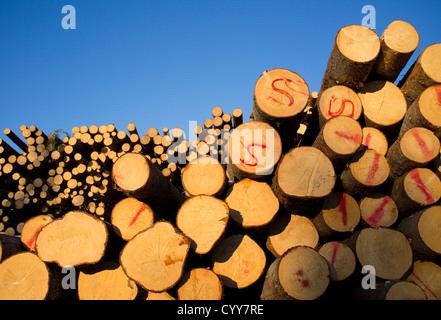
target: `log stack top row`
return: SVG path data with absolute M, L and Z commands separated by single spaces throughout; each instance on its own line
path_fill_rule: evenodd
M 8 129 L 4 132 L 23 152 L 18 152 L 4 141 L 0 141 L 0 170 L 3 223 L 20 224 L 15 236 L 3 234 L 1 239 L 0 297 L 7 299 L 203 299 L 306 299 L 439 299 L 441 295 L 441 167 L 440 148 L 441 126 L 441 43 L 435 43 L 424 49 L 400 81 L 397 81 L 419 44 L 419 33 L 406 21 L 393 21 L 380 37 L 371 29 L 358 25 L 343 26 L 337 33 L 319 91 L 311 92 L 306 81 L 296 72 L 283 68 L 265 70 L 255 83 L 250 120 L 245 122 L 240 108 L 228 115 L 219 106 L 212 109 L 211 116 L 192 130 L 197 139 L 187 140 L 181 128 L 149 129 L 145 135 L 139 134 L 133 122 L 127 126 L 127 133 L 112 126 L 75 127 L 72 137 L 47 136 L 35 127 L 21 128 L 25 142 Z M 60 268 L 72 266 L 80 270 L 74 291 L 64 288 Z M 377 280 L 376 290 L 362 287 L 366 268 L 372 268 Z

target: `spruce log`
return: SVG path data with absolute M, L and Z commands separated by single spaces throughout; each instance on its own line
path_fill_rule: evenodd
M 88 266 L 79 272 L 78 281 L 78 296 L 80 300 L 134 300 L 138 293 L 138 287 L 134 281 L 127 277 L 119 263 L 112 261 L 103 261 L 94 265 Z
M 83 211 L 70 211 L 62 217 L 52 221 L 41 229 L 36 239 L 35 248 L 38 257 L 45 262 L 53 262 L 57 264 L 61 267 L 68 266 L 80 266 L 86 264 L 94 264 L 101 260 L 105 253 L 108 240 L 108 231 L 105 223 L 97 218 Z
M 27 220 L 24 225 L 22 229 L 20 238 L 23 244 L 32 251 L 35 251 L 35 242 L 39 232 L 44 226 L 53 221 L 52 217 L 48 215 L 37 215 Z
M 348 194 L 340 192 L 335 192 L 326 198 L 323 204 L 322 209 L 313 220 L 312 220 L 319 234 L 324 240 L 336 235 L 341 235 L 345 233 L 352 233 L 358 225 L 360 221 L 360 209 L 356 200 Z
M 355 153 L 360 147 L 362 142 L 363 134 L 361 125 L 355 120 L 346 116 L 337 116 L 326 121 L 312 146 L 323 152 L 329 159 L 332 163 L 336 172 L 340 171 L 340 170 Z
M 427 87 L 441 83 L 441 70 L 439 66 L 441 59 L 441 43 L 437 43 L 429 46 L 423 50 L 413 65 L 408 71 L 404 77 L 399 83 L 398 85 L 401 89 L 406 99 L 408 106 L 410 106 L 422 93 Z
M 401 220 L 397 230 L 401 231 L 410 239 L 410 243 L 413 250 L 414 259 L 429 260 L 441 254 L 441 241 L 439 236 L 441 228 L 441 206 L 433 206 L 426 209 L 414 213 L 408 217 Z
M 371 81 L 364 86 L 359 92 L 359 96 L 363 106 L 363 113 L 366 126 L 374 127 L 384 132 L 388 136 L 392 135 L 399 127 L 407 111 L 407 106 L 405 98 L 400 89 L 394 83 L 387 81 Z
M 229 158 L 228 169 L 232 175 L 238 180 L 246 178 L 257 179 L 265 179 L 272 174 L 282 154 L 282 144 L 278 132 L 272 127 L 265 122 L 255 121 L 249 121 L 235 128 L 229 138 L 228 145 L 228 152 Z
M 394 181 L 390 196 L 395 202 L 399 211 L 399 217 L 402 218 L 406 217 L 415 212 L 421 210 L 425 207 L 435 204 L 441 197 L 441 181 L 433 172 L 426 168 L 416 168 L 404 174 Z
M 224 201 L 211 196 L 199 195 L 188 199 L 183 203 L 176 216 L 176 225 L 189 239 L 191 243 L 191 249 L 198 254 L 205 254 L 211 251 L 216 244 L 220 241 L 226 229 L 229 218 L 230 209 Z
M 212 157 L 206 156 L 202 156 L 192 161 L 185 166 L 181 172 L 181 181 L 186 194 L 189 197 L 200 195 L 207 195 L 217 197 L 221 197 L 226 189 L 228 181 L 225 170 L 220 162 Z
M 440 152 L 440 142 L 433 132 L 427 129 L 420 127 L 414 127 L 405 132 L 391 145 L 386 156 L 386 158 L 390 165 L 390 171 L 389 178 L 394 179 L 415 168 L 424 167 L 428 166 Z
M 248 287 L 255 283 L 263 274 L 266 263 L 266 257 L 262 248 L 252 239 L 247 235 L 239 234 L 225 238 L 215 249 L 212 256 L 212 269 L 220 278 L 224 286 L 240 289 Z
M 431 261 L 423 261 L 419 260 L 414 262 L 412 271 L 406 280 L 414 282 L 423 290 L 426 295 L 428 300 L 441 300 L 441 267 L 433 262 Z
M 279 68 L 263 72 L 255 84 L 253 109 L 252 118 L 256 121 L 266 122 L 273 127 L 279 132 L 283 143 L 283 147 L 287 150 L 292 146 L 292 138 L 295 134 L 300 124 L 302 113 L 306 106 L 309 96 L 309 89 L 307 84 L 302 77 L 296 73 L 286 69 Z
M 409 241 L 404 234 L 394 229 L 380 227 L 378 228 L 365 228 L 355 233 L 343 242 L 355 251 L 359 267 L 370 265 L 375 268 L 375 276 L 384 280 L 396 280 L 400 279 L 408 272 L 412 265 L 412 250 Z
M 190 241 L 183 235 L 177 231 L 171 223 L 164 221 L 159 221 L 149 228 L 139 233 L 125 245 L 120 254 L 120 263 L 128 277 L 135 281 L 139 285 L 146 290 L 157 292 L 166 291 L 175 285 L 183 275 L 184 266 L 190 246 Z
M 368 195 L 387 180 L 390 170 L 389 165 L 385 157 L 381 154 L 371 149 L 357 152 L 353 158 L 348 163 L 344 169 L 340 177 L 345 192 L 356 198 Z
M 329 266 L 330 272 L 330 281 L 342 281 L 347 279 L 354 274 L 356 267 L 356 260 L 354 252 L 347 246 L 341 242 L 335 241 L 331 241 L 333 242 L 328 242 L 321 246 L 318 251 L 327 261 Z
M 162 211 L 176 212 L 184 200 L 184 196 L 176 189 L 146 157 L 138 153 L 126 153 L 118 158 L 114 164 L 112 170 L 112 178 L 117 188 L 128 196 L 134 197 L 141 200 L 145 200 L 153 207 L 160 207 Z
M 385 156 L 388 150 L 388 141 L 384 133 L 376 128 L 372 127 L 363 127 L 362 131 L 363 133 L 363 139 L 362 143 L 361 148 L 366 149 L 371 149 Z
M 366 226 L 375 227 L 391 227 L 398 219 L 398 209 L 393 199 L 386 195 L 378 193 L 374 193 L 367 196 L 360 200 L 360 206 L 361 216 L 362 220 Z
M 409 107 L 402 124 L 399 135 L 414 127 L 423 127 L 435 132 L 441 131 L 441 85 L 434 85 L 425 89 L 421 94 Z
M 360 25 L 351 25 L 341 28 L 337 33 L 322 82 L 321 86 L 320 93 L 326 89 L 335 85 L 343 85 L 351 88 L 357 90 L 363 86 L 373 67 L 381 47 L 380 40 L 375 31 Z
M 195 268 L 186 273 L 180 281 L 177 286 L 177 293 L 179 300 L 222 300 L 223 296 L 223 287 L 218 275 L 211 270 L 203 268 Z
M 55 270 L 39 259 L 37 255 L 31 252 L 21 252 L 10 257 L 0 263 L 0 300 L 49 300 L 58 299 L 64 296 L 65 292 L 61 287 L 61 270 Z
M 267 249 L 277 258 L 281 256 L 289 249 L 296 246 L 305 246 L 313 248 L 317 247 L 319 239 L 319 234 L 315 226 L 310 219 L 304 216 L 289 214 L 283 214 L 274 221 L 271 225 L 266 243 Z
M 360 99 L 356 92 L 350 88 L 342 85 L 335 85 L 323 91 L 317 101 L 317 108 L 319 120 L 319 126 L 322 127 L 326 121 L 334 117 L 342 115 L 350 117 L 358 121 L 362 115 L 363 107 Z
M 225 200 L 230 210 L 230 216 L 232 220 L 245 229 L 254 232 L 261 232 L 267 228 L 276 215 L 279 210 L 279 201 L 268 184 L 264 182 L 260 182 L 249 179 L 246 178 L 232 185 Z
M 423 290 L 419 286 L 414 283 L 410 281 L 398 280 L 393 280 L 391 281 L 380 281 L 376 282 L 375 289 L 365 289 L 361 287 L 357 288 L 353 293 L 352 297 L 356 300 L 427 300 L 427 297 Z
M 278 166 L 272 182 L 272 187 L 283 208 L 288 211 L 293 213 L 306 211 L 317 205 L 318 201 L 323 199 L 331 193 L 335 185 L 336 179 L 335 171 L 331 162 L 325 154 L 319 150 L 313 147 L 300 147 L 294 148 L 284 155 Z
M 121 200 L 114 206 L 111 212 L 111 222 L 117 229 L 120 235 L 125 241 L 129 241 L 140 232 L 152 226 L 154 222 L 154 213 L 148 204 L 140 201 L 135 198 L 130 197 Z
M 319 298 L 327 290 L 330 280 L 330 271 L 326 259 L 315 250 L 309 247 L 298 246 L 290 248 L 283 256 L 276 259 L 270 266 L 266 275 L 264 284 L 260 298 L 263 300 L 312 300 Z
M 415 28 L 410 23 L 399 20 L 395 20 L 385 29 L 380 39 L 381 43 L 381 49 L 369 78 L 377 80 L 386 80 L 391 82 L 395 82 L 401 72 L 404 68 L 419 44 L 419 35 Z

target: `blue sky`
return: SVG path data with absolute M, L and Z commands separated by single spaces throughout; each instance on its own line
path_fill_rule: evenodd
M 73 126 L 113 124 L 120 130 L 126 130 L 127 123 L 134 122 L 141 134 L 145 134 L 148 128 L 181 127 L 187 132 L 190 119 L 199 123 L 211 115 L 212 107 L 219 106 L 229 113 L 238 106 L 243 109 L 246 120 L 251 113 L 254 85 L 263 70 L 281 67 L 297 72 L 308 82 L 310 91 L 318 91 L 337 31 L 343 26 L 361 23 L 364 16 L 361 11 L 364 5 L 373 5 L 376 10 L 376 31 L 379 36 L 391 21 L 404 20 L 414 25 L 420 35 L 420 43 L 409 64 L 413 62 L 424 48 L 433 43 L 441 42 L 441 1 L 341 1 L 235 0 L 210 1 L 90 0 L 0 0 L 0 137 L 9 142 L 2 130 L 7 127 L 20 134 L 19 125 L 35 125 L 46 133 L 61 129 L 70 132 Z M 61 11 L 64 5 L 73 5 L 76 10 L 76 30 L 64 30 L 60 22 L 65 15 Z

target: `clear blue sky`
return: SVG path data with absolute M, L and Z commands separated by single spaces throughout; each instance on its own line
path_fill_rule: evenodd
M 7 127 L 20 134 L 19 125 L 35 125 L 47 133 L 60 129 L 70 132 L 73 126 L 115 124 L 119 130 L 126 130 L 127 123 L 134 122 L 142 135 L 150 127 L 181 127 L 187 132 L 190 119 L 200 122 L 209 117 L 213 106 L 221 106 L 228 113 L 237 107 L 243 108 L 246 120 L 251 112 L 254 84 L 264 70 L 281 67 L 295 71 L 305 79 L 311 91 L 318 91 L 337 31 L 343 26 L 361 23 L 364 16 L 361 11 L 364 5 L 373 5 L 376 10 L 376 32 L 380 35 L 391 21 L 400 19 L 412 23 L 420 34 L 420 44 L 410 61 L 409 66 L 424 48 L 433 43 L 441 42 L 441 1 L 343 1 L 225 0 L 219 1 L 82 0 L 0 0 L 0 137 L 9 142 L 2 130 Z M 61 11 L 64 5 L 73 5 L 76 10 L 76 30 L 64 30 L 61 25 L 64 15 Z

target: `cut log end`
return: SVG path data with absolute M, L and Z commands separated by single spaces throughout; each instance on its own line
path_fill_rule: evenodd
M 263 274 L 266 263 L 266 257 L 264 252 L 260 246 L 247 235 L 243 235 L 239 234 L 225 238 L 216 248 L 213 253 L 213 266 L 212 270 L 218 275 L 225 286 L 239 289 L 248 287 L 257 281 Z
M 265 71 L 255 84 L 254 95 L 255 102 L 259 109 L 269 118 L 287 118 L 295 116 L 303 111 L 309 98 L 309 89 L 305 81 L 297 73 L 284 69 L 272 69 L 274 70 Z
M 111 222 L 117 229 L 122 238 L 127 241 L 132 239 L 138 233 L 152 226 L 154 222 L 154 212 L 147 204 L 136 199 L 131 197 L 120 200 L 113 208 L 111 214 Z
M 219 278 L 217 274 L 212 271 L 208 269 L 200 268 L 195 268 L 186 273 L 183 277 L 178 285 L 177 292 L 179 300 L 221 300 L 223 297 L 223 288 L 222 283 Z
M 200 195 L 190 198 L 183 203 L 176 217 L 176 223 L 178 227 L 191 241 L 191 248 L 198 254 L 207 254 L 221 238 L 225 231 L 229 218 L 230 209 L 224 201 L 211 196 Z
M 120 257 L 120 262 L 124 270 L 129 277 L 146 290 L 150 291 L 159 292 L 168 290 L 178 282 L 182 275 L 185 262 L 190 246 L 190 241 L 176 230 L 171 223 L 163 221 L 155 223 L 153 226 L 139 233 L 131 240 L 126 245 L 121 252 Z
M 336 44 L 340 52 L 348 59 L 355 62 L 364 63 L 375 60 L 380 50 L 380 40 L 373 30 L 363 26 L 357 25 L 351 25 L 343 28 L 337 33 Z
M 383 132 L 373 127 L 363 127 L 362 131 L 363 135 L 362 148 L 375 150 L 377 152 L 383 155 L 386 155 L 388 150 L 388 141 L 386 137 Z
M 354 273 L 356 266 L 356 260 L 355 255 L 351 249 L 343 243 L 335 241 L 325 243 L 318 251 L 327 260 L 330 270 L 330 277 L 331 281 L 342 281 L 350 277 Z
M 45 262 L 56 262 L 60 267 L 69 266 L 77 266 L 85 264 L 92 264 L 98 262 L 104 256 L 108 238 L 108 233 L 107 228 L 104 222 L 85 212 L 81 211 L 70 211 L 62 217 L 51 222 L 42 228 L 37 237 L 35 247 L 36 252 L 40 258 Z
M 279 201 L 268 184 L 264 182 L 260 182 L 245 178 L 233 185 L 225 200 L 231 210 L 230 212 L 231 218 L 245 229 L 250 229 L 261 228 L 267 225 L 272 221 L 279 209 Z
M 397 221 L 398 217 L 398 209 L 393 199 L 386 195 L 381 194 L 377 193 L 378 194 L 372 194 L 368 196 L 363 198 L 360 202 L 360 206 L 361 216 L 362 220 L 367 223 L 371 227 L 390 227 Z
M 23 227 L 20 238 L 23 244 L 32 251 L 35 251 L 35 242 L 39 232 L 44 226 L 53 221 L 52 217 L 48 215 L 40 215 L 33 217 L 26 221 Z
M 112 178 L 115 183 L 120 189 L 131 192 L 136 191 L 146 185 L 149 178 L 150 168 L 146 158 L 142 154 L 136 153 L 127 153 L 122 156 L 114 163 L 112 171 Z

